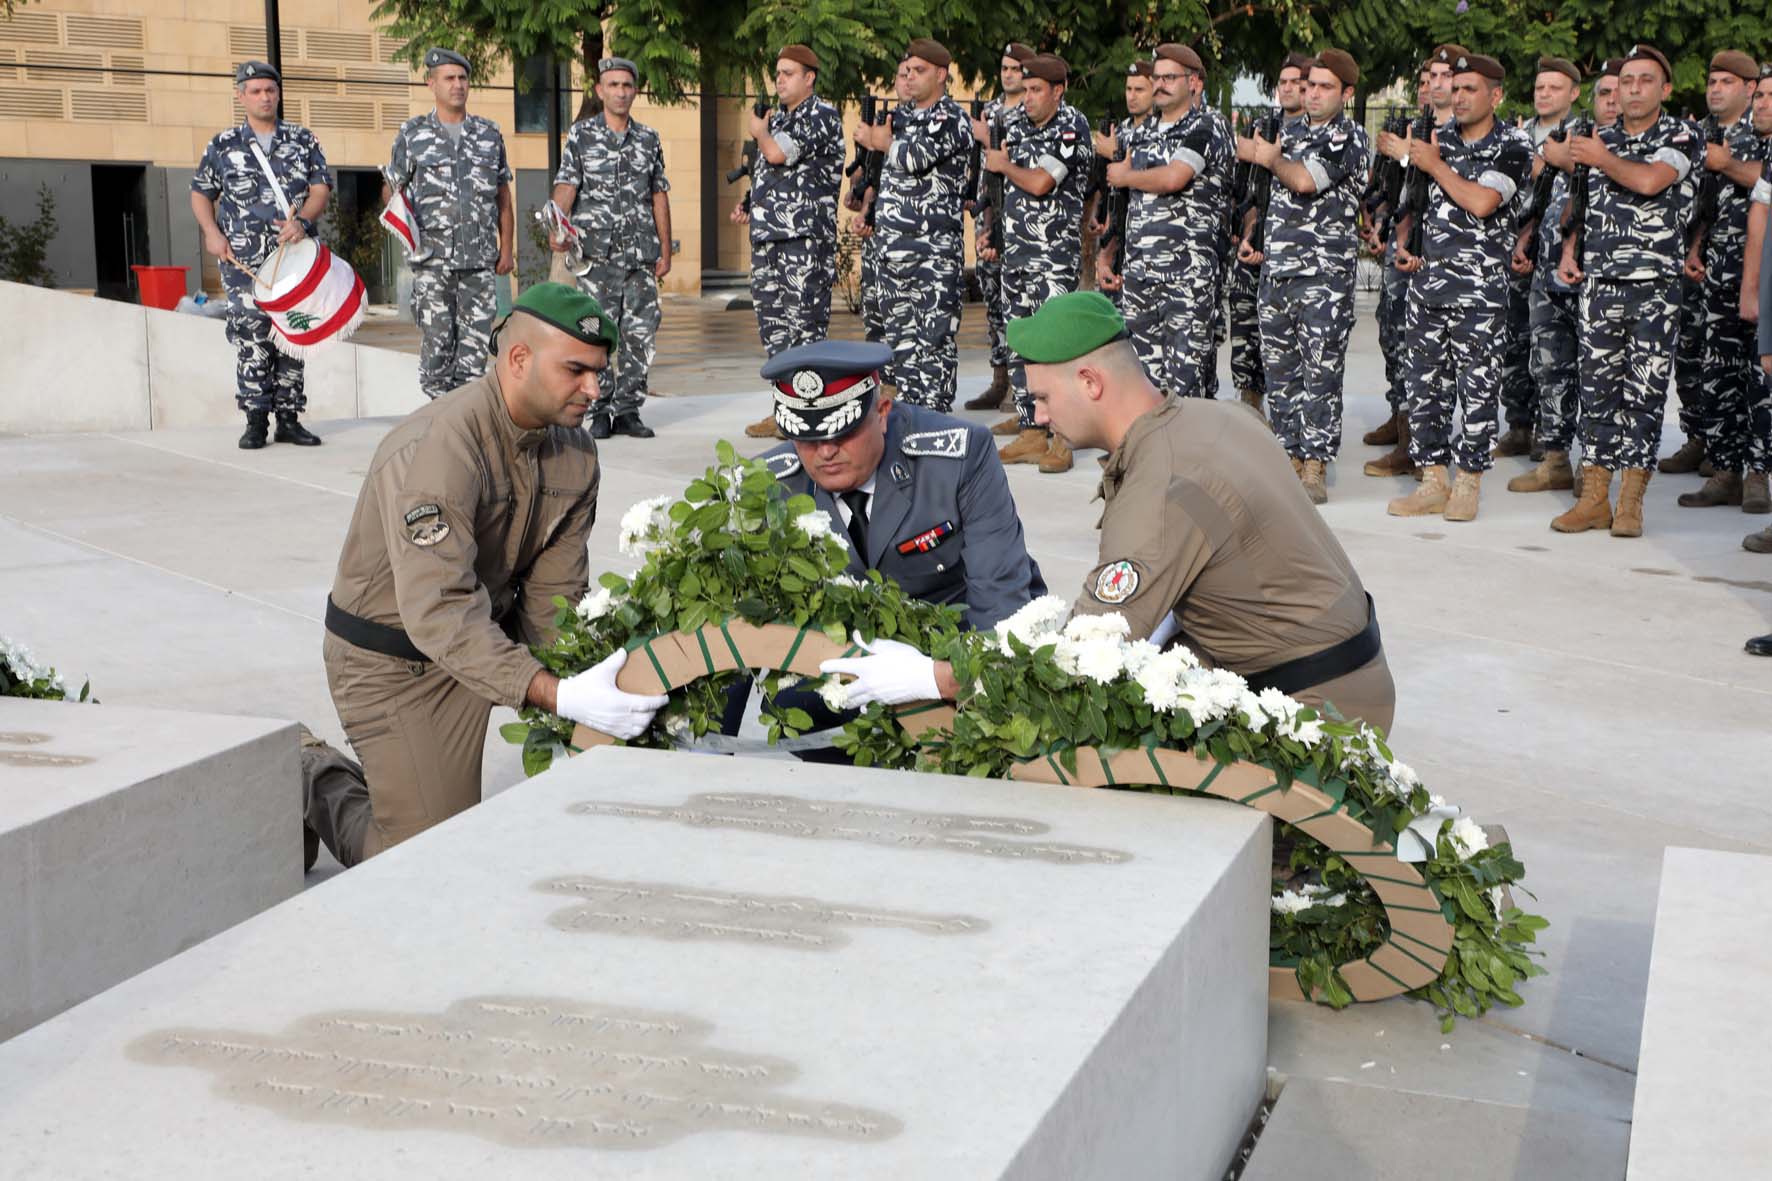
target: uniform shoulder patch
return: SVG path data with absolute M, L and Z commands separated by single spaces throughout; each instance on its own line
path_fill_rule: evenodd
M 441 512 L 440 505 L 433 503 L 426 503 L 415 507 L 404 515 L 404 521 L 409 527 L 424 518 L 440 516 Z
M 1129 560 L 1117 560 L 1100 567 L 1090 589 L 1093 597 L 1104 604 L 1116 605 L 1126 602 L 1137 593 L 1140 579 L 1136 566 Z
M 968 430 L 965 426 L 945 429 L 911 433 L 904 436 L 900 445 L 901 453 L 908 456 L 926 457 L 962 458 L 967 454 Z
M 779 480 L 792 476 L 801 470 L 801 464 L 796 453 L 790 450 L 785 452 L 762 456 L 762 460 L 772 473 Z
M 415 545 L 427 548 L 438 544 L 449 536 L 451 526 L 442 518 L 440 506 L 434 503 L 427 503 L 416 506 L 404 515 L 403 519 L 409 540 Z

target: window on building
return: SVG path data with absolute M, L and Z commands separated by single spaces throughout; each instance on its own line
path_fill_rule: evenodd
M 534 55 L 524 60 L 518 73 L 519 79 L 515 96 L 515 122 L 517 133 L 546 133 L 548 128 L 547 96 L 548 92 L 548 55 Z M 570 63 L 559 63 L 561 114 L 560 125 L 563 129 L 571 125 L 574 95 L 572 91 Z

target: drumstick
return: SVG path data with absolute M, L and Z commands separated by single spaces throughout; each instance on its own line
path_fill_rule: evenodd
M 236 259 L 230 256 L 220 256 L 222 261 L 231 264 L 251 278 L 255 285 L 263 286 L 255 272 L 250 268 Z

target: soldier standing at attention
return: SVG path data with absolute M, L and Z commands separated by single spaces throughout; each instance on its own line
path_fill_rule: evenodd
M 844 202 L 845 206 L 860 215 L 851 222 L 854 232 L 862 239 L 858 280 L 860 289 L 861 317 L 866 339 L 877 342 L 886 340 L 879 279 L 879 259 L 880 239 L 874 231 L 873 219 L 878 195 L 874 187 L 861 188 L 866 176 L 859 175 L 852 183 Z M 908 69 L 906 61 L 900 61 L 895 74 L 894 104 L 902 104 L 908 101 Z
M 1423 258 L 1399 247 L 1396 265 L 1413 273 L 1405 329 L 1409 340 L 1409 443 L 1412 461 L 1424 474 L 1415 492 L 1389 502 L 1388 513 L 1399 516 L 1442 514 L 1447 521 L 1470 521 L 1477 516 L 1481 473 L 1491 468 L 1502 373 L 1494 342 L 1502 337 L 1511 293 L 1510 264 L 1514 242 L 1513 214 L 1517 193 L 1531 181 L 1533 150 L 1527 133 L 1494 118 L 1505 74 L 1499 60 L 1471 53 L 1452 61 L 1453 120 L 1439 127 L 1428 142 L 1411 141 L 1409 159 L 1429 177 L 1428 205 L 1415 214 L 1423 219 Z M 1456 481 L 1448 487 L 1448 465 L 1457 465 Z M 1454 442 L 1454 416 L 1461 422 Z
M 909 104 L 895 111 L 888 125 L 856 129 L 856 141 L 885 154 L 874 228 L 879 239 L 878 272 L 884 333 L 895 354 L 890 377 L 903 401 L 944 412 L 951 408 L 955 394 L 958 360 L 955 338 L 960 323 L 963 256 L 963 206 L 967 191 L 970 138 L 964 113 L 946 91 L 952 54 L 930 38 L 912 40 L 906 57 Z
M 1327 500 L 1326 467 L 1339 450 L 1342 429 L 1344 361 L 1353 323 L 1360 180 L 1367 175 L 1368 147 L 1364 130 L 1343 112 L 1360 74 L 1358 66 L 1345 51 L 1330 48 L 1319 55 L 1307 73 L 1304 102 L 1307 119 L 1287 126 L 1276 144 L 1257 137 L 1237 140 L 1238 156 L 1273 172 L 1274 187 L 1270 205 L 1260 293 L 1263 358 L 1269 391 L 1269 420 L 1313 504 Z
M 599 61 L 595 90 L 604 107 L 597 116 L 574 123 L 567 137 L 552 195 L 555 205 L 570 210 L 572 222 L 581 234 L 579 249 L 591 267 L 577 282 L 618 323 L 623 347 L 613 362 L 612 374 L 591 417 L 591 434 L 599 440 L 617 434 L 649 439 L 655 433 L 640 420 L 660 319 L 658 284 L 671 270 L 671 220 L 662 145 L 658 132 L 630 118 L 637 89 L 637 67 L 628 59 L 612 57 Z M 553 250 L 567 250 L 565 241 L 554 241 Z
M 988 260 L 981 254 L 985 228 L 981 217 L 985 207 L 985 174 L 982 169 L 971 179 L 969 201 L 973 214 L 975 261 L 974 273 L 985 307 L 993 377 L 989 388 L 964 403 L 966 410 L 994 410 L 1001 407 L 1010 390 L 1009 357 L 1003 335 L 1006 318 L 1002 280 L 1003 263 L 1000 258 Z M 990 125 L 995 120 L 1006 125 L 1010 115 L 1018 110 L 1025 98 L 1024 64 L 1037 54 L 1026 44 L 1011 42 L 1005 47 L 999 67 L 1000 94 L 984 104 L 980 117 L 971 121 L 971 133 L 983 148 L 989 148 Z M 997 433 L 1011 433 L 1016 420 L 1012 416 Z
M 1759 65 L 1743 51 L 1725 50 L 1712 56 L 1706 98 L 1723 137 L 1720 144 L 1706 144 L 1701 182 L 1715 185 L 1716 200 L 1708 208 L 1709 222 L 1695 226 L 1683 273 L 1700 286 L 1702 315 L 1699 321 L 1701 384 L 1694 418 L 1703 434 L 1704 448 L 1714 472 L 1700 489 L 1680 494 L 1678 502 L 1682 507 L 1742 506 L 1744 512 L 1772 512 L 1764 476 L 1747 478 L 1754 485 L 1749 496 L 1742 473 L 1750 466 L 1750 407 L 1757 398 L 1759 382 L 1754 363 L 1754 327 L 1739 317 L 1750 194 L 1766 157 L 1766 142 L 1755 133 L 1748 109 L 1758 79 Z
M 312 237 L 331 193 L 332 178 L 318 141 L 309 129 L 277 119 L 281 87 L 280 74 L 265 62 L 245 61 L 235 71 L 236 92 L 247 121 L 212 138 L 191 180 L 191 209 L 203 236 L 205 250 L 223 262 L 219 270 L 228 298 L 226 338 L 237 350 L 237 405 L 246 415 L 247 427 L 237 443 L 242 450 L 264 448 L 272 412 L 277 417 L 274 441 L 313 447 L 322 441 L 297 421 L 306 404 L 304 362 L 281 351 L 273 343 L 274 326 L 253 300 L 253 280 L 234 262 L 255 271 L 269 260 L 279 246 Z M 279 192 L 295 215 L 285 220 L 278 198 Z
M 1095 153 L 1110 161 L 1130 153 L 1140 136 L 1155 123 L 1154 104 L 1153 62 L 1141 59 L 1128 66 L 1125 87 L 1127 117 L 1119 122 L 1109 136 L 1095 131 L 1093 138 Z M 1123 262 L 1124 246 L 1114 234 L 1116 227 L 1109 223 L 1103 205 L 1112 198 L 1114 186 L 1105 186 L 1095 199 L 1094 219 L 1105 227 L 1097 241 L 1096 273 L 1097 287 L 1118 308 L 1122 306 L 1123 282 L 1117 268 Z M 1122 193 L 1120 199 L 1130 197 Z
M 1030 315 L 1049 298 L 1077 289 L 1081 265 L 1081 223 L 1086 185 L 1093 156 L 1087 117 L 1064 101 L 1069 66 L 1056 55 L 1040 54 L 1024 63 L 1025 84 L 1022 117 L 1012 124 L 1004 148 L 987 150 L 982 165 L 987 172 L 1003 175 L 1002 284 L 1008 314 L 1017 317 Z M 1020 435 L 1000 452 L 1002 463 L 1037 463 L 1042 474 L 1069 471 L 1073 460 L 1067 443 L 1036 424 L 1022 364 L 1012 354 L 1010 370 Z
M 514 179 L 500 131 L 493 121 L 466 113 L 470 76 L 467 58 L 447 49 L 432 48 L 425 54 L 426 81 L 436 103 L 433 112 L 407 120 L 395 138 L 385 174 L 384 203 L 393 189 L 403 191 L 419 223 L 422 253 L 413 260 L 412 312 L 421 332 L 419 379 L 422 392 L 431 399 L 480 377 L 486 369 L 491 326 L 496 310 L 495 275 L 509 275 L 514 265 L 514 205 L 511 186 Z
M 1689 209 L 1694 169 L 1703 157 L 1702 144 L 1688 122 L 1663 114 L 1662 104 L 1671 93 L 1671 70 L 1665 56 L 1651 46 L 1639 45 L 1624 59 L 1619 78 L 1621 120 L 1569 141 L 1577 184 L 1585 186 L 1587 205 L 1582 225 L 1570 227 L 1563 244 L 1559 278 L 1581 289 L 1581 437 L 1585 452 L 1580 497 L 1574 507 L 1551 522 L 1562 533 L 1609 527 L 1613 537 L 1638 537 L 1643 529 L 1643 499 L 1655 461 L 1676 346 L 1684 220 Z M 1616 513 L 1609 500 L 1613 472 L 1623 473 Z
M 1752 127 L 1768 147 L 1768 158 L 1751 193 L 1744 250 L 1744 267 L 1739 313 L 1744 321 L 1757 327 L 1753 395 L 1749 408 L 1749 459 L 1751 484 L 1764 489 L 1772 469 L 1772 261 L 1765 256 L 1772 253 L 1772 241 L 1767 232 L 1772 206 L 1772 62 L 1762 65 L 1752 104 Z M 1742 545 L 1751 552 L 1772 553 L 1772 525 L 1745 536 Z M 1772 656 L 1772 635 L 1749 640 L 1748 652 Z M 1744 493 L 1743 508 L 1747 512 L 1749 497 Z
M 747 200 L 733 208 L 731 221 L 749 225 L 751 253 L 751 290 L 761 339 L 767 356 L 826 337 L 829 323 L 831 288 L 835 272 L 836 208 L 844 150 L 841 120 L 834 106 L 814 93 L 821 63 L 810 47 L 795 43 L 779 51 L 775 75 L 778 106 L 765 117 L 748 114 L 749 129 L 757 147 Z M 773 412 L 745 429 L 749 437 L 779 437 Z
M 1132 340 L 1154 384 L 1183 397 L 1212 397 L 1213 383 L 1208 367 L 1214 355 L 1220 242 L 1227 214 L 1232 146 L 1228 132 L 1202 108 L 1204 64 L 1192 48 L 1167 42 L 1156 49 L 1154 62 L 1155 104 L 1160 116 L 1127 159 L 1108 166 L 1108 182 L 1129 189 L 1122 299 Z

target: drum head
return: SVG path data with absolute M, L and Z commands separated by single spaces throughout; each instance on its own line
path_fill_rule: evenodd
M 320 244 L 310 238 L 304 238 L 272 252 L 256 269 L 259 282 L 254 285 L 253 293 L 255 300 L 261 303 L 273 303 L 301 285 L 318 262 L 321 249 Z

